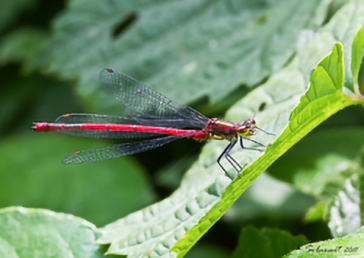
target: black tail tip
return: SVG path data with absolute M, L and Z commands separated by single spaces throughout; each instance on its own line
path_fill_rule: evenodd
M 33 126 L 31 128 L 32 131 L 37 131 L 36 123 L 37 124 L 36 122 L 33 122 Z

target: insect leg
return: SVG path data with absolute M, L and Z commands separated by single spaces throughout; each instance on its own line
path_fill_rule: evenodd
M 253 142 L 263 147 L 267 147 L 265 145 L 258 142 L 254 140 L 247 138 L 243 138 L 249 141 Z
M 223 170 L 228 177 L 233 181 L 233 179 L 228 173 L 224 167 L 222 165 L 220 161 L 221 161 L 221 159 L 228 150 L 232 144 L 232 142 L 229 143 L 229 144 L 224 150 L 219 157 L 218 156 L 217 162 L 219 165 Z
M 239 167 L 240 171 L 244 168 L 229 154 L 228 153 L 228 157 Z
M 230 154 L 230 152 L 237 142 L 237 139 L 235 139 L 235 140 L 231 142 L 226 150 L 225 155 L 225 157 L 227 160 L 237 172 L 240 179 L 240 170 L 234 165 L 236 164 L 238 164 L 238 166 L 241 170 L 242 168 L 237 162 Z M 235 164 L 234 163 L 235 161 Z
M 263 151 L 264 151 L 264 150 L 257 148 L 252 148 L 244 147 L 243 143 L 243 139 L 241 136 L 240 140 L 240 144 L 242 149 L 252 150 Z

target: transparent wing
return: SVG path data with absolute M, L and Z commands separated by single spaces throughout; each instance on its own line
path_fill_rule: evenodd
M 121 72 L 111 69 L 104 69 L 100 74 L 100 81 L 104 86 L 113 96 L 124 104 L 129 115 L 136 118 L 147 119 L 156 119 L 179 120 L 184 121 L 187 127 L 197 127 L 204 128 L 209 119 L 197 111 L 187 106 L 178 103 L 171 100 L 140 82 Z
M 164 145 L 183 136 L 178 136 L 174 135 L 137 142 L 119 144 L 110 146 L 106 146 L 97 148 L 89 149 L 76 152 L 68 156 L 63 159 L 62 163 L 67 164 L 77 164 L 82 163 L 95 162 L 110 159 L 142 152 L 150 150 Z

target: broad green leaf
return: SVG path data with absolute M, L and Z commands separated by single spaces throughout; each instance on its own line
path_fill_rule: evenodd
M 361 228 L 358 232 L 352 235 L 346 237 L 313 243 L 308 244 L 304 246 L 300 247 L 300 249 L 296 250 L 285 256 L 285 258 L 308 257 L 355 257 L 362 257 L 364 254 L 364 228 Z
M 259 158 L 257 153 L 247 151 L 235 153 L 234 157 L 247 163 L 251 163 L 255 160 L 254 164 L 245 169 L 243 180 L 236 180 L 227 187 L 230 181 L 218 170 L 208 169 L 215 161 L 212 154 L 216 157 L 222 150 L 223 146 L 215 141 L 207 145 L 194 167 L 187 173 L 181 186 L 171 197 L 161 202 L 129 216 L 105 227 L 103 236 L 97 241 L 101 243 L 112 243 L 108 253 L 128 254 L 132 257 L 147 253 L 157 256 L 183 256 L 189 249 L 222 215 L 256 177 L 260 174 L 277 158 L 318 124 L 337 111 L 349 105 L 359 103 L 346 96 L 341 91 L 344 79 L 342 44 L 336 44 L 331 54 L 325 58 L 311 74 L 310 83 L 310 88 L 301 100 L 289 119 L 290 123 L 275 143 L 266 150 L 265 155 Z M 266 103 L 267 108 L 256 116 L 257 123 L 265 130 L 278 133 L 285 128 L 290 112 L 298 102 L 298 98 L 304 90 L 305 80 L 309 72 L 307 65 L 312 63 L 326 49 L 325 44 L 321 45 L 317 42 L 323 42 L 327 43 L 333 40 L 324 29 L 322 34 L 318 34 L 313 41 L 307 44 L 289 66 L 273 77 L 263 86 L 249 94 L 229 112 L 228 117 L 241 117 L 240 113 L 245 113 L 247 117 L 255 111 L 262 103 Z M 261 135 L 261 142 L 266 143 L 270 142 L 269 136 Z M 347 36 L 344 40 L 352 40 L 355 35 Z M 339 18 L 346 12 L 338 13 Z M 172 253 L 168 251 L 174 245 Z M 175 246 L 176 239 L 180 239 Z M 198 221 L 197 225 L 190 229 Z
M 104 163 L 86 164 L 79 166 L 66 166 L 61 163 L 62 158 L 71 153 L 82 148 L 88 148 L 110 144 L 106 141 L 90 140 L 55 134 L 38 134 L 29 132 L 29 134 L 15 137 L 9 137 L 1 142 L 0 149 L 1 162 L 0 179 L 0 207 L 13 206 L 20 206 L 46 208 L 51 210 L 70 213 L 84 218 L 97 225 L 102 225 L 141 208 L 155 200 L 155 196 L 140 168 L 128 158 L 116 160 Z
M 206 95 L 214 102 L 222 98 L 240 84 L 247 84 L 250 88 L 271 74 L 282 68 L 294 53 L 298 36 L 301 30 L 314 29 L 322 23 L 326 16 L 329 0 L 313 1 L 289 0 L 267 1 L 234 0 L 229 2 L 218 0 L 153 1 L 97 1 L 70 1 L 67 10 L 55 21 L 52 34 L 53 42 L 40 59 L 50 71 L 68 79 L 80 78 L 78 90 L 80 94 L 95 98 L 98 87 L 98 75 L 101 68 L 110 67 L 125 72 L 175 100 L 185 103 Z M 118 26 L 123 27 L 119 35 L 113 35 Z
M 354 91 L 353 82 L 353 73 L 351 69 L 352 48 L 350 47 L 353 43 L 353 38 L 362 27 L 364 23 L 364 17 L 362 14 L 364 11 L 363 0 L 351 0 L 339 10 L 335 16 L 335 19 L 330 20 L 329 24 L 325 27 L 332 37 L 340 40 L 338 41 L 346 42 L 349 44 L 345 45 L 344 53 L 345 52 L 344 58 L 345 64 L 345 86 L 353 92 Z M 348 41 L 342 39 L 346 37 L 349 37 Z
M 351 0 L 337 11 L 333 17 L 324 27 L 320 28 L 319 32 L 315 31 L 304 31 L 302 32 L 297 44 L 298 48 L 297 54 L 300 56 L 299 60 L 301 66 L 300 68 L 305 80 L 308 80 L 308 77 L 313 66 L 315 66 L 319 60 L 317 60 L 311 55 L 323 57 L 325 52 L 328 52 L 332 45 L 338 41 L 343 43 L 344 47 L 345 77 L 345 87 L 353 92 L 353 80 L 351 68 L 351 63 L 352 51 L 351 47 L 353 42 L 354 37 L 364 24 L 364 17 L 362 14 L 364 11 L 364 5 L 362 0 Z M 345 89 L 345 93 L 347 94 L 350 92 Z M 303 61 L 307 65 L 302 65 Z M 316 52 L 312 50 L 316 48 Z
M 326 203 L 317 203 L 317 204 L 311 207 L 307 212 L 305 216 L 305 221 L 307 222 L 311 222 L 315 221 L 320 220 L 324 217 L 328 204 Z
M 310 80 L 310 86 L 306 93 L 301 99 L 299 104 L 292 113 L 289 119 L 289 124 L 277 140 L 266 150 L 264 155 L 259 158 L 250 166 L 243 171 L 244 177 L 240 180 L 236 180 L 227 187 L 220 200 L 197 225 L 187 233 L 187 235 L 179 241 L 172 250 L 179 252 L 181 257 L 188 248 L 195 241 L 215 222 L 252 182 L 259 175 L 276 159 L 317 125 L 328 117 L 328 114 L 332 114 L 346 106 L 355 103 L 352 99 L 344 95 L 341 91 L 342 85 L 336 83 L 343 83 L 343 66 L 342 45 L 338 43 L 334 47 L 332 53 L 322 60 L 312 73 Z M 284 111 L 295 98 L 285 101 L 284 109 L 278 110 L 277 105 L 257 115 L 257 121 L 263 114 L 270 117 L 270 123 L 271 127 L 262 125 L 262 128 L 272 131 L 272 125 L 281 126 L 282 120 L 287 119 L 287 115 L 284 115 Z M 270 83 L 268 80 L 267 84 L 259 89 L 260 91 L 265 90 L 265 95 L 268 96 Z M 281 129 L 275 128 L 276 133 Z M 337 78 L 333 81 L 331 78 Z M 311 94 L 314 92 L 318 94 Z
M 34 28 L 23 28 L 12 32 L 3 37 L 0 43 L 0 65 L 4 65 L 8 63 L 15 62 L 23 64 L 23 68 L 27 73 L 35 69 L 36 65 L 34 61 L 47 42 L 48 37 L 47 33 L 38 29 Z
M 302 236 L 293 236 L 289 233 L 285 231 L 278 229 L 274 229 L 264 228 L 259 230 L 251 226 L 242 229 L 241 233 L 240 233 L 238 245 L 235 250 L 231 257 L 232 258 L 247 258 L 251 257 L 262 258 L 277 258 L 281 257 L 291 251 L 307 243 L 306 237 Z
M 364 57 L 364 27 L 362 27 L 356 35 L 353 41 L 352 48 L 352 56 L 351 71 L 353 76 L 353 80 L 354 88 L 358 94 L 359 90 L 358 80 L 359 74 L 359 70 L 361 66 L 363 57 Z
M 245 101 L 256 101 L 258 105 L 269 96 L 269 100 L 266 110 L 256 115 L 258 125 L 268 131 L 277 133 L 286 128 L 277 140 L 266 150 L 264 155 L 253 151 L 240 151 L 232 154 L 236 159 L 253 165 L 247 167 L 243 172 L 242 180 L 237 178 L 232 184 L 217 166 L 215 159 L 224 147 L 218 142 L 211 142 L 204 149 L 198 161 L 185 176 L 180 188 L 168 198 L 143 210 L 130 215 L 114 223 L 110 224 L 103 229 L 103 235 L 97 243 L 111 243 L 108 253 L 127 254 L 131 257 L 135 257 L 147 254 L 155 256 L 183 256 L 200 237 L 215 223 L 250 184 L 256 178 L 277 158 L 318 124 L 327 118 L 328 114 L 332 114 L 346 106 L 355 103 L 352 99 L 344 95 L 341 91 L 343 84 L 343 56 L 341 44 L 336 44 L 331 54 L 325 58 L 321 62 L 313 72 L 310 81 L 310 88 L 302 98 L 300 103 L 289 117 L 290 111 L 298 101 L 300 89 L 286 88 L 286 98 L 274 87 L 278 80 L 274 77 L 265 85 L 248 95 L 237 107 L 242 111 L 250 106 L 246 105 Z M 260 141 L 265 144 L 272 142 L 272 136 L 260 134 Z M 287 68 L 288 72 L 292 72 L 292 68 Z M 285 126 L 289 119 L 289 126 Z M 319 94 L 311 94 L 315 91 Z M 235 111 L 234 107 L 231 112 Z
M 215 223 L 250 184 L 256 178 L 277 158 L 316 126 L 328 117 L 346 106 L 360 103 L 342 93 L 344 74 L 342 44 L 335 44 L 331 54 L 322 60 L 309 77 L 310 71 L 309 67 L 314 65 L 327 50 L 327 46 L 335 41 L 330 31 L 337 20 L 341 20 L 343 15 L 347 15 L 347 9 L 352 10 L 355 17 L 358 7 L 356 2 L 351 2 L 340 10 L 328 25 L 319 33 L 313 36 L 305 45 L 303 37 L 301 50 L 289 66 L 269 79 L 267 83 L 249 94 L 228 113 L 228 119 L 232 121 L 249 118 L 264 102 L 266 106 L 264 111 L 256 115 L 256 121 L 261 128 L 278 134 L 283 131 L 280 136 L 266 151 L 263 156 L 253 151 L 238 151 L 232 154 L 238 160 L 250 164 L 243 172 L 242 180 L 237 179 L 232 184 L 216 165 L 216 158 L 224 147 L 220 142 L 212 142 L 206 145 L 199 159 L 185 176 L 180 188 L 169 198 L 109 225 L 104 228 L 103 235 L 97 243 L 111 243 L 109 253 L 127 254 L 130 258 L 145 254 L 156 256 L 173 257 L 177 256 L 182 257 L 205 232 Z M 310 77 L 310 86 L 300 103 L 291 114 L 291 110 L 299 103 L 299 98 L 305 90 L 305 85 Z M 343 33 L 342 41 L 351 43 L 354 36 L 349 29 L 347 34 Z M 264 145 L 272 141 L 272 137 L 259 133 L 259 139 Z
M 38 209 L 28 209 L 20 207 L 10 207 L 12 208 L 0 209 L 0 257 L 15 258 L 42 257 L 60 257 L 85 258 L 90 257 L 95 258 L 100 257 L 104 257 L 101 247 L 93 243 L 100 234 L 94 225 L 82 219 L 67 214 L 57 213 L 48 210 Z

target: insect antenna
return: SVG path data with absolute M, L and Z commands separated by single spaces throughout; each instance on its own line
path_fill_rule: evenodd
M 267 135 L 271 135 L 275 136 L 276 134 L 271 133 L 267 132 L 264 130 L 256 126 L 255 128 L 267 134 Z

